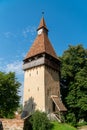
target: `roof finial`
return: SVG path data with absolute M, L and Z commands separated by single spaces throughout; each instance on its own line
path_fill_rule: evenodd
M 44 11 L 42 11 L 42 16 L 44 16 Z

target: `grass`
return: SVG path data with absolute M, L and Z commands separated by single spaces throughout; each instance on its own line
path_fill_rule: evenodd
M 64 123 L 52 122 L 52 127 L 53 125 L 52 130 L 78 130 L 76 128 Z

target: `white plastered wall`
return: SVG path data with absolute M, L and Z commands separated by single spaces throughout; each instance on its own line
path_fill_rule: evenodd
M 37 66 L 39 67 L 35 67 L 25 71 L 24 78 L 24 90 L 23 103 L 24 103 L 30 99 L 31 98 L 33 98 L 33 102 L 37 105 L 35 105 L 35 109 L 38 109 L 42 111 L 45 111 L 45 81 L 44 77 L 45 67 L 43 66 Z

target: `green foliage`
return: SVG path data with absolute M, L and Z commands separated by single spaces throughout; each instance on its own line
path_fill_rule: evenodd
M 78 46 L 69 46 L 68 50 L 66 50 L 61 58 L 61 81 L 62 85 L 61 90 L 63 98 L 63 100 L 65 104 L 68 109 L 67 120 L 70 120 L 70 117 L 69 115 L 73 115 L 71 117 L 74 116 L 73 119 L 74 117 L 74 123 L 76 120 L 76 124 L 79 120 L 80 119 L 84 119 L 86 122 L 87 118 L 86 119 L 87 111 L 87 50 L 82 47 L 84 46 L 80 45 L 76 45 Z M 72 123 L 72 120 L 71 121 Z
M 46 113 L 38 111 L 37 111 L 35 112 L 34 112 L 33 116 L 32 114 L 31 122 L 33 130 L 50 130 L 51 129 L 51 125 L 50 122 L 47 117 Z
M 78 122 L 77 125 L 78 127 L 87 125 L 87 122 L 85 121 L 81 121 L 83 122 Z
M 73 126 L 77 126 L 76 122 L 76 118 L 74 113 L 72 113 L 68 112 L 67 117 L 66 115 L 67 122 Z
M 23 105 L 21 104 L 20 103 L 17 109 L 17 111 L 20 115 L 23 111 Z
M 52 122 L 52 126 L 53 126 L 51 130 L 78 130 L 70 125 L 64 123 Z
M 17 80 L 15 76 L 15 73 L 11 72 L 8 73 L 0 72 L 0 117 L 12 118 L 14 115 L 14 111 L 16 111 L 19 105 L 20 96 L 18 94 L 20 85 L 21 85 Z
M 23 130 L 32 130 L 32 125 L 30 121 L 30 118 L 32 117 L 29 117 L 24 120 L 24 125 Z

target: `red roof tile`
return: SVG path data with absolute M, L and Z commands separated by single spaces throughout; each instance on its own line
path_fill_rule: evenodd
M 24 60 L 34 56 L 42 53 L 46 53 L 52 56 L 57 59 L 57 56 L 52 46 L 52 44 L 51 44 L 47 35 L 45 32 L 42 32 L 39 36 L 38 34 L 34 42 L 26 56 Z M 38 29 L 43 28 L 47 29 L 44 19 L 45 18 L 42 18 Z
M 39 26 L 37 30 L 38 30 L 43 27 L 47 29 L 48 30 L 46 25 L 45 22 L 44 18 L 42 17 L 41 21 L 40 22 Z

